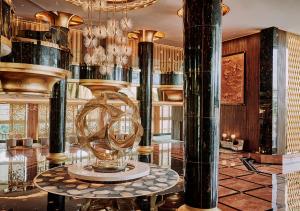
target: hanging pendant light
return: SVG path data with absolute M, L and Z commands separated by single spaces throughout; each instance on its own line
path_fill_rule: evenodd
M 86 1 L 82 0 L 86 4 L 82 4 L 88 13 L 88 17 L 87 26 L 83 30 L 84 41 L 84 45 L 87 49 L 86 54 L 84 57 L 84 62 L 88 65 L 95 65 L 100 66 L 100 74 L 110 74 L 114 69 L 115 64 L 120 67 L 121 67 L 127 64 L 129 59 L 127 58 L 131 55 L 132 51 L 131 47 L 128 44 L 128 33 L 132 26 L 132 21 L 128 18 L 128 14 L 127 1 L 122 1 L 122 4 L 124 4 L 124 9 L 122 12 L 122 16 L 120 20 L 117 19 L 117 8 L 121 2 L 114 0 L 113 1 L 114 10 L 106 10 L 107 16 L 107 20 L 105 25 L 102 24 L 101 17 L 101 13 L 106 9 L 104 9 L 107 5 L 107 0 L 88 0 Z M 93 26 L 92 21 L 92 16 L 93 10 L 99 10 L 99 24 Z M 110 41 L 106 45 L 106 50 L 101 45 L 101 40 L 106 39 Z M 109 11 L 112 12 L 111 16 L 112 17 L 108 18 Z

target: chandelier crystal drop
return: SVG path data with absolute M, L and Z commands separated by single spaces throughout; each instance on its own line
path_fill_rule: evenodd
M 120 26 L 122 30 L 127 31 L 131 30 L 133 26 L 132 21 L 132 20 L 127 17 L 123 17 L 120 21 Z
M 127 56 L 130 56 L 132 53 L 132 48 L 129 46 L 124 46 L 122 49 L 123 52 L 121 53 Z
M 124 36 L 120 36 L 122 37 L 117 37 L 116 40 L 118 44 L 124 44 L 124 45 L 128 43 L 128 38 Z

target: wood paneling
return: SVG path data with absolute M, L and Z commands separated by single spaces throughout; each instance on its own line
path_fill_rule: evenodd
M 245 69 L 245 105 L 221 105 L 221 128 L 220 132 L 229 134 L 236 134 L 237 138 L 241 138 L 246 140 L 245 150 L 250 151 L 257 151 L 259 148 L 259 69 L 260 47 L 260 34 L 256 34 L 236 39 L 224 42 L 222 52 L 223 56 L 243 52 L 245 52 L 245 57 L 246 62 Z
M 161 130 L 160 125 L 160 106 L 153 106 L 152 109 L 153 109 L 152 114 L 153 112 L 152 124 L 153 122 L 152 126 L 152 130 L 153 134 L 159 134 Z

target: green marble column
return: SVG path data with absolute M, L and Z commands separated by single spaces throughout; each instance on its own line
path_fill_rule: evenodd
M 185 171 L 184 178 L 184 196 L 185 206 L 181 207 L 181 210 L 190 210 L 192 206 L 198 210 L 216 210 L 218 202 L 218 170 L 219 148 L 220 98 L 221 53 L 222 37 L 221 21 L 222 17 L 221 8 L 221 0 L 185 0 L 183 17 L 184 27 L 184 139 L 185 145 L 184 154 Z

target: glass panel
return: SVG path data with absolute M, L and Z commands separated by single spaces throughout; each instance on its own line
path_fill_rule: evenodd
M 9 119 L 9 106 L 10 108 L 9 104 L 0 104 L 0 122 L 4 121 L 8 121 Z

